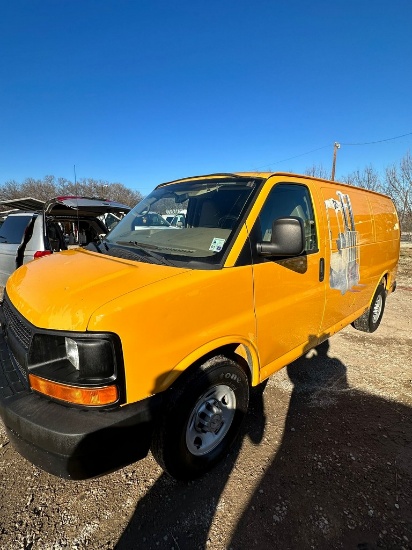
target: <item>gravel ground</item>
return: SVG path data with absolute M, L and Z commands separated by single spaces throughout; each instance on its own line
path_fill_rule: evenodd
M 412 244 L 403 244 L 398 289 L 388 300 L 382 323 L 378 331 L 370 335 L 347 328 L 316 349 L 270 378 L 264 391 L 255 391 L 241 441 L 224 463 L 202 479 L 188 484 L 175 482 L 162 472 L 150 455 L 146 459 L 102 478 L 80 482 L 61 480 L 43 472 L 20 457 L 9 442 L 0 422 L 0 548 L 5 549 L 169 549 L 307 549 L 333 549 L 412 548 L 412 334 Z

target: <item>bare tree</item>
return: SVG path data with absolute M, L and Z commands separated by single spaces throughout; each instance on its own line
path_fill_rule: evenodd
M 399 166 L 393 165 L 387 167 L 385 175 L 387 193 L 391 196 L 397 208 L 399 215 L 402 231 L 412 231 L 412 158 L 409 152 L 400 160 Z
M 55 196 L 57 192 L 57 188 L 54 176 L 46 175 L 43 180 L 36 180 L 32 178 L 26 178 L 21 185 L 21 197 L 31 197 L 46 201 L 47 200 Z
M 8 200 L 22 197 L 21 192 L 21 185 L 17 181 L 13 180 L 9 180 L 2 185 L 0 189 L 0 200 Z
M 56 195 L 56 187 L 53 176 L 47 176 L 42 180 L 36 180 L 32 178 L 27 178 L 21 183 L 19 183 L 14 180 L 6 181 L 0 188 L 0 196 L 2 200 L 15 199 L 17 198 L 30 197 L 36 198 L 42 200 L 46 200 Z
M 384 188 L 379 173 L 370 165 L 361 170 L 357 170 L 344 177 L 343 180 L 346 183 L 367 189 L 375 191 L 382 192 Z
M 109 199 L 117 201 L 128 205 L 132 207 L 142 200 L 143 196 L 140 192 L 127 188 L 121 183 L 113 183 L 108 185 L 107 191 L 107 195 Z
M 3 200 L 31 197 L 46 201 L 54 197 L 67 195 L 80 196 L 98 197 L 116 201 L 127 205 L 133 207 L 143 198 L 140 192 L 130 189 L 119 183 L 112 183 L 102 180 L 95 180 L 91 178 L 81 179 L 75 183 L 64 178 L 56 178 L 50 174 L 41 179 L 27 178 L 21 183 L 11 179 L 0 186 L 0 199 Z
M 322 164 L 318 165 L 313 165 L 305 170 L 305 175 L 306 175 L 322 179 L 330 179 L 330 173 L 324 168 Z

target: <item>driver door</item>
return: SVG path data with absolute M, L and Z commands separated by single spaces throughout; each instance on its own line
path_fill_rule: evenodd
M 272 222 L 279 218 L 293 216 L 299 217 L 303 220 L 305 231 L 305 252 L 297 257 L 283 258 L 272 257 L 268 258 L 258 257 L 253 266 L 255 293 L 255 308 L 257 332 L 257 340 L 261 363 L 261 379 L 265 378 L 273 372 L 304 353 L 308 349 L 317 343 L 325 305 L 325 287 L 322 270 L 324 265 L 323 256 L 319 249 L 318 234 L 310 189 L 304 185 L 291 183 L 278 183 L 271 190 L 258 217 L 253 233 L 264 242 L 270 241 Z

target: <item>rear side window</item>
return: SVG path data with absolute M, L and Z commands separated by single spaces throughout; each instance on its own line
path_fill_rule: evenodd
M 25 230 L 32 218 L 32 216 L 28 215 L 26 216 L 8 216 L 0 228 L 0 243 L 9 244 L 21 244 Z

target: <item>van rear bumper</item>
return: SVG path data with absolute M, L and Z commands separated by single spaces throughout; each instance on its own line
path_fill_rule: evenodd
M 0 327 L 0 415 L 6 428 L 10 440 L 21 455 L 40 468 L 59 477 L 74 479 L 85 479 L 101 475 L 141 459 L 147 455 L 150 445 L 154 421 L 160 410 L 162 402 L 162 393 L 133 404 L 106 411 L 75 408 L 58 403 L 36 393 L 23 385 L 10 358 L 6 342 Z

